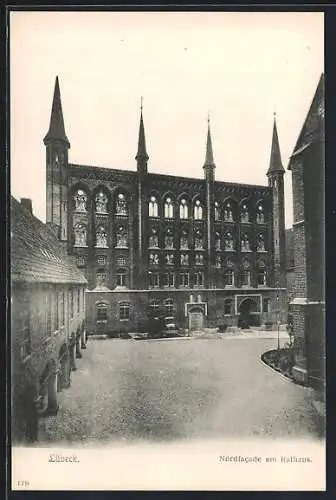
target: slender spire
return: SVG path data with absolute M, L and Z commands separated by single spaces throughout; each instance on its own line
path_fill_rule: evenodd
M 148 161 L 149 157 L 146 151 L 146 144 L 144 127 L 143 118 L 143 97 L 141 97 L 141 108 L 139 132 L 138 143 L 138 149 L 137 154 L 135 158 L 137 161 L 142 160 Z
M 207 118 L 208 124 L 207 141 L 206 148 L 206 152 L 205 161 L 203 167 L 203 168 L 206 167 L 210 166 L 215 167 L 215 165 L 213 155 L 212 143 L 210 125 L 210 121 L 209 112 L 208 115 L 208 120 Z
M 70 144 L 65 132 L 65 131 L 60 91 L 58 75 L 56 77 L 53 100 L 51 114 L 49 129 L 44 139 L 45 144 L 50 140 L 56 140 L 65 142 L 68 148 L 70 148 Z
M 275 110 L 273 114 L 274 116 L 273 132 L 272 141 L 271 152 L 269 168 L 267 172 L 267 175 L 277 172 L 284 172 L 284 168 L 282 164 L 280 149 L 277 129 L 276 120 L 276 113 Z

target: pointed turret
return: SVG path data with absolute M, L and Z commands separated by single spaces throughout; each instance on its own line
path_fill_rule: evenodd
M 60 141 L 65 143 L 68 148 L 70 148 L 70 144 L 65 132 L 65 131 L 60 91 L 58 76 L 56 77 L 51 115 L 49 129 L 44 139 L 45 146 L 49 141 Z
M 137 154 L 135 158 L 137 162 L 138 167 L 138 171 L 139 170 L 143 172 L 147 172 L 147 162 L 149 158 L 149 157 L 146 150 L 146 146 L 145 133 L 143 119 L 143 112 L 142 97 L 141 99 L 141 106 L 140 123 L 139 128 L 138 147 Z
M 278 172 L 284 172 L 284 168 L 282 164 L 280 149 L 277 129 L 275 113 L 274 115 L 273 134 L 272 139 L 272 143 L 270 161 L 269 168 L 267 172 L 267 176 L 268 175 Z
M 207 137 L 206 152 L 205 161 L 203 167 L 211 167 L 215 168 L 215 166 L 213 154 L 212 142 L 211 135 L 210 124 L 210 120 L 208 117 L 208 128 Z

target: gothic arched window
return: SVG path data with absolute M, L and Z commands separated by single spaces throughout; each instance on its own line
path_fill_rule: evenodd
M 149 216 L 152 217 L 158 217 L 158 204 L 155 196 L 151 196 L 150 198 L 149 205 Z
M 158 248 L 159 246 L 159 240 L 157 230 L 153 228 L 151 231 L 151 235 L 149 237 L 149 248 Z
M 250 265 L 249 261 L 245 259 L 242 264 L 242 270 L 241 268 L 240 278 L 241 286 L 250 286 L 251 280 L 251 276 Z
M 188 219 L 188 207 L 186 199 L 182 199 L 180 203 L 179 210 L 180 215 L 180 219 Z
M 119 215 L 126 215 L 128 214 L 127 203 L 125 194 L 121 193 L 118 193 L 116 201 L 116 214 Z
M 105 193 L 104 192 L 100 192 L 96 194 L 95 201 L 95 209 L 97 213 L 107 213 L 107 205 L 108 199 Z
M 128 246 L 127 238 L 127 234 L 126 230 L 123 226 L 119 226 L 117 229 L 116 236 L 116 246 L 119 247 L 127 248 Z
M 221 239 L 220 234 L 221 233 L 217 232 L 215 234 L 215 249 L 216 251 L 220 251 L 221 249 Z
M 87 229 L 85 225 L 80 223 L 77 223 L 74 227 L 75 246 L 78 247 L 86 247 L 87 245 Z
M 167 218 L 173 218 L 173 203 L 171 198 L 169 197 L 168 196 L 165 200 L 164 207 L 164 217 Z
M 151 252 L 149 255 L 149 264 L 152 265 L 159 265 L 160 261 L 159 259 L 159 255 L 156 253 Z
M 174 242 L 173 233 L 171 229 L 168 229 L 165 234 L 164 243 L 166 249 L 173 249 L 174 247 Z
M 196 250 L 203 249 L 204 247 L 204 242 L 202 232 L 199 230 L 197 230 L 195 234 L 195 248 Z
M 224 237 L 224 247 L 225 251 L 234 251 L 234 243 L 233 236 L 231 232 L 227 232 Z
M 214 207 L 214 211 L 215 221 L 219 221 L 220 219 L 220 210 L 219 203 L 216 201 L 215 200 Z
M 101 226 L 97 228 L 96 233 L 96 247 L 103 248 L 107 248 L 107 234 L 105 228 L 102 226 Z
M 181 234 L 180 243 L 180 249 L 184 250 L 189 248 L 188 235 L 187 231 L 185 230 L 183 230 Z
M 260 203 L 257 205 L 256 216 L 256 222 L 259 224 L 263 224 L 265 221 L 264 207 L 263 207 L 262 203 Z
M 262 233 L 259 233 L 257 237 L 257 251 L 260 252 L 264 252 L 265 250 L 265 244 L 264 237 Z
M 247 252 L 251 251 L 250 241 L 248 235 L 245 233 L 243 233 L 241 239 L 241 251 L 243 252 Z
M 203 209 L 200 200 L 196 200 L 194 207 L 194 219 L 197 220 L 202 220 L 203 216 Z
M 78 189 L 74 195 L 75 211 L 80 212 L 86 212 L 87 210 L 87 195 L 82 189 Z
M 232 204 L 229 202 L 227 202 L 224 207 L 224 220 L 227 222 L 233 222 L 233 215 Z
M 248 223 L 249 221 L 249 213 L 248 208 L 246 203 L 244 203 L 241 205 L 240 216 L 240 221 L 243 223 Z

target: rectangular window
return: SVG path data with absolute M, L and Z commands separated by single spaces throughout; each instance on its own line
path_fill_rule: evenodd
M 180 286 L 184 287 L 188 287 L 189 285 L 189 273 L 180 273 Z
M 194 285 L 197 286 L 203 286 L 204 284 L 204 273 L 202 272 L 197 272 L 199 273 L 195 273 L 195 280 Z
M 232 311 L 232 303 L 233 305 L 232 299 L 226 299 L 224 303 L 224 314 L 227 315 L 231 315 Z
M 266 286 L 266 273 L 264 271 L 260 271 L 262 272 L 259 272 L 257 278 L 257 282 L 258 286 Z
M 227 270 L 225 274 L 225 285 L 228 286 L 234 286 L 234 274 L 233 270 Z
M 77 267 L 81 268 L 85 266 L 86 264 L 86 260 L 85 256 L 77 256 L 76 259 Z
M 97 256 L 97 264 L 100 265 L 106 265 L 107 260 L 106 257 L 107 256 Z
M 164 276 L 164 286 L 167 287 L 174 287 L 175 283 L 175 274 L 173 273 L 165 273 Z
M 265 313 L 269 313 L 270 311 L 270 299 L 268 298 L 263 298 L 263 312 Z
M 98 306 L 97 304 L 96 315 L 96 322 L 99 323 L 106 323 L 108 318 L 107 311 L 107 306 L 104 304 L 99 304 Z
M 148 275 L 148 282 L 149 288 L 155 288 L 159 287 L 159 274 L 157 273 L 149 272 Z
M 250 286 L 250 271 L 244 270 L 241 274 L 241 286 Z
M 126 273 L 125 271 L 121 271 L 117 273 L 117 286 L 126 286 Z
M 119 319 L 122 320 L 129 320 L 130 316 L 130 305 L 127 303 L 123 303 L 119 304 Z

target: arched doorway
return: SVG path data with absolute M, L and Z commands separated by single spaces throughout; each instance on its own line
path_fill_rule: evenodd
M 204 326 L 204 312 L 202 308 L 198 307 L 193 307 L 193 308 L 189 310 L 189 329 L 192 330 L 196 331 L 198 330 L 202 330 Z
M 240 303 L 238 310 L 239 313 L 238 326 L 242 328 L 248 328 L 251 326 L 255 326 L 258 324 L 258 320 L 260 320 L 259 314 L 256 301 L 252 298 L 246 298 Z

